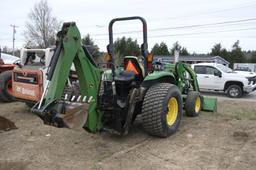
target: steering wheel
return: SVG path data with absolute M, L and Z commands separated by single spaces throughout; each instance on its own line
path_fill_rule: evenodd
M 159 61 L 154 61 L 153 64 L 154 69 L 157 70 L 163 70 L 163 63 Z

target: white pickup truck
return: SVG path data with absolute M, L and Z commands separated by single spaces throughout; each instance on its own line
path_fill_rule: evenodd
M 191 66 L 194 70 L 197 75 L 199 86 L 201 90 L 207 90 L 222 91 L 226 92 L 228 96 L 234 98 L 238 98 L 243 96 L 243 94 L 247 94 L 255 90 L 256 90 L 256 74 L 251 72 L 236 72 L 229 68 L 221 64 L 211 63 L 200 63 L 196 64 L 192 64 Z

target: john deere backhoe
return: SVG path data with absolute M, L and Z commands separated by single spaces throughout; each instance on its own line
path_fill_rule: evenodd
M 103 63 L 108 69 L 101 69 L 96 65 L 91 56 L 86 49 L 81 46 L 81 37 L 79 31 L 74 22 L 64 23 L 62 29 L 58 34 L 57 48 L 54 54 L 47 75 L 47 84 L 41 99 L 31 110 L 43 119 L 45 123 L 59 127 L 83 127 L 92 132 L 103 130 L 122 135 L 127 134 L 131 126 L 137 115 L 141 114 L 143 126 L 146 132 L 151 135 L 162 137 L 166 137 L 176 132 L 180 122 L 184 107 L 187 116 L 197 116 L 203 107 L 203 98 L 200 94 L 195 73 L 189 67 L 182 63 L 168 64 L 157 63 L 153 64 L 153 56 L 148 52 L 147 33 L 147 25 L 145 20 L 141 17 L 114 18 L 109 24 L 109 44 L 107 47 L 108 52 L 106 63 Z M 127 56 L 123 58 L 123 66 L 119 66 L 115 65 L 115 56 L 113 42 L 113 23 L 126 20 L 138 20 L 142 22 L 143 27 L 143 43 L 141 47 L 142 60 L 138 60 L 138 56 Z M 65 95 L 65 99 L 62 99 L 64 87 L 67 80 L 70 68 L 73 62 L 77 72 L 80 88 L 81 96 L 71 96 Z M 206 109 L 211 110 L 215 107 L 210 108 L 208 103 Z M 216 104 L 212 103 L 211 107 Z

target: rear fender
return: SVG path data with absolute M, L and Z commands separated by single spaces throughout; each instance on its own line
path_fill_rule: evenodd
M 148 89 L 152 86 L 158 83 L 166 83 L 175 84 L 176 86 L 177 82 L 173 73 L 169 72 L 161 71 L 154 71 L 154 72 L 146 76 L 143 82 L 142 83 L 141 87 L 143 92 L 140 94 L 142 95 L 141 98 L 145 98 L 144 97 Z
M 170 72 L 162 71 L 154 71 L 154 72 L 146 76 L 144 80 L 142 85 L 145 84 L 147 84 L 151 82 L 154 84 L 155 83 L 164 83 L 162 82 L 167 83 L 176 84 L 176 80 L 174 74 Z

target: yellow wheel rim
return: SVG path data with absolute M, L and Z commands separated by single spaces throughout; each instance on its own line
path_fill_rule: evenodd
M 199 96 L 196 98 L 195 105 L 195 111 L 197 114 L 200 110 L 201 106 L 201 100 Z
M 172 97 L 171 97 L 168 102 L 168 111 L 166 117 L 168 125 L 171 126 L 174 124 L 177 118 L 178 112 L 178 103 L 176 98 Z

